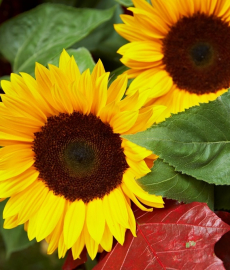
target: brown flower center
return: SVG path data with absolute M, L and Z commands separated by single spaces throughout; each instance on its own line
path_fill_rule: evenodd
M 57 116 L 48 117 L 46 124 L 42 127 L 40 132 L 35 133 L 33 148 L 35 155 L 35 161 L 34 166 L 40 172 L 39 179 L 44 182 L 47 187 L 54 192 L 55 195 L 63 196 L 70 201 L 81 199 L 86 203 L 96 198 L 102 198 L 121 184 L 124 172 L 128 167 L 123 150 L 121 146 L 121 139 L 119 135 L 114 133 L 111 127 L 92 114 L 84 115 L 78 112 L 74 112 L 70 115 L 62 113 Z
M 210 16 L 203 14 L 197 13 L 190 17 L 182 17 L 176 24 L 172 26 L 168 34 L 163 40 L 163 50 L 164 56 L 163 61 L 166 71 L 168 72 L 179 89 L 200 95 L 207 93 L 215 93 L 219 90 L 229 87 L 230 83 L 230 29 L 229 24 L 218 17 L 212 15 Z

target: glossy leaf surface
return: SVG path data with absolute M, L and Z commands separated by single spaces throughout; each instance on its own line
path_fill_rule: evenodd
M 34 69 L 34 65 L 36 61 L 42 64 L 46 64 L 50 60 L 61 52 L 63 48 L 67 48 L 85 37 L 94 29 L 102 23 L 108 20 L 113 16 L 114 8 L 106 10 L 83 9 L 79 9 L 63 5 L 53 4 L 43 4 L 30 11 L 24 13 L 2 24 L 0 28 L 0 51 L 13 65 L 13 72 L 24 72 L 33 73 Z
M 230 93 L 228 92 L 209 103 L 190 108 L 184 112 L 174 115 L 158 125 L 156 125 L 144 132 L 138 133 L 134 135 L 126 135 L 125 137 L 133 142 L 152 150 L 155 154 L 159 155 L 161 159 L 173 166 L 175 170 L 192 176 L 197 179 L 205 181 L 209 183 L 219 185 L 230 184 L 229 176 L 230 174 Z
M 188 175 L 179 173 L 181 172 L 175 172 L 174 168 L 165 163 L 160 159 L 159 159 L 154 162 L 154 166 L 152 167 L 152 171 L 145 176 L 137 180 L 141 187 L 149 193 L 151 194 L 160 195 L 167 198 L 185 202 L 186 203 L 197 201 L 198 202 L 206 202 L 212 210 L 214 206 L 214 185 L 209 184 L 203 181 L 199 181 L 192 177 Z

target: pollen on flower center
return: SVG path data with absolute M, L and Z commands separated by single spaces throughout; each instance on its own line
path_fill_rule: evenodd
M 210 44 L 201 42 L 199 42 L 194 45 L 194 47 L 193 45 L 190 51 L 191 61 L 193 61 L 196 66 L 199 67 L 199 66 L 202 67 L 212 64 L 213 56 L 213 48 Z
M 63 196 L 70 201 L 81 199 L 86 203 L 96 198 L 102 198 L 111 191 L 121 184 L 124 171 L 128 168 L 124 153 L 121 144 L 121 139 L 119 135 L 114 133 L 111 127 L 92 114 L 87 115 L 77 112 L 70 114 L 60 114 L 56 116 L 49 117 L 46 124 L 42 127 L 40 132 L 35 133 L 33 148 L 35 155 L 35 161 L 34 165 L 40 174 L 39 179 L 44 182 L 49 189 L 53 191 L 55 195 Z
M 67 166 L 70 175 L 73 176 L 83 177 L 84 176 L 89 175 L 98 164 L 96 164 L 96 156 L 95 149 L 88 143 L 84 141 L 77 141 L 75 142 L 69 143 L 65 149 L 63 155 L 63 159 L 66 163 L 66 168 Z
M 190 17 L 183 16 L 176 24 L 172 26 L 169 32 L 163 40 L 163 48 L 164 56 L 163 61 L 166 71 L 168 72 L 179 89 L 200 95 L 200 94 L 211 93 L 215 93 L 221 89 L 228 88 L 230 83 L 230 28 L 227 22 L 218 17 L 201 13 L 196 13 Z

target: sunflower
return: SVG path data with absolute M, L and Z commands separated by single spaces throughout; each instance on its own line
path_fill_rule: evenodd
M 220 95 L 225 92 L 230 85 L 230 1 L 224 0 L 152 0 L 152 5 L 143 0 L 133 0 L 134 7 L 129 8 L 133 15 L 121 15 L 124 24 L 115 25 L 116 31 L 130 42 L 121 47 L 117 52 L 122 55 L 121 62 L 130 68 L 127 72 L 129 78 L 135 78 L 130 86 L 127 94 L 133 94 L 136 89 L 145 85 L 149 90 L 149 97 L 147 105 L 154 104 L 162 104 L 168 106 L 162 118 L 170 116 L 170 112 L 175 113 L 182 111 L 186 108 L 216 99 Z
M 140 109 L 146 100 L 146 96 L 137 92 L 122 100 L 127 84 L 127 76 L 123 75 L 114 80 L 107 90 L 109 73 L 105 72 L 102 62 L 98 61 L 92 73 L 88 69 L 81 74 L 73 57 L 71 57 L 64 50 L 60 57 L 59 68 L 50 64 L 48 69 L 37 63 L 35 70 L 36 79 L 25 73 L 11 74 L 11 82 L 3 81 L 2 84 L 5 94 L 1 95 L 0 112 L 1 117 L 0 128 L 0 145 L 4 146 L 0 151 L 0 198 L 6 198 L 10 197 L 4 209 L 3 216 L 5 220 L 4 228 L 9 229 L 23 224 L 30 240 L 36 238 L 37 242 L 45 239 L 49 243 L 48 254 L 52 253 L 58 248 L 59 257 L 64 257 L 67 250 L 71 248 L 74 259 L 78 258 L 85 245 L 92 259 L 96 256 L 97 252 L 102 250 L 111 251 L 113 236 L 123 245 L 126 229 L 130 229 L 135 236 L 136 225 L 131 206 L 131 200 L 142 210 L 151 211 L 153 208 L 146 208 L 142 203 L 148 206 L 160 208 L 164 206 L 162 197 L 148 194 L 137 184 L 136 179 L 145 175 L 151 171 L 146 163 L 157 158 L 150 151 L 121 138 L 121 134 L 130 134 L 144 130 L 153 124 L 155 120 L 165 109 L 161 106 L 154 106 L 147 109 Z

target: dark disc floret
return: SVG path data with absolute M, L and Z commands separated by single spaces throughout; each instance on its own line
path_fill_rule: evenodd
M 96 198 L 102 198 L 120 185 L 122 182 L 123 175 L 128 167 L 123 149 L 121 145 L 122 141 L 119 135 L 114 133 L 110 125 L 104 123 L 97 117 L 91 114 L 87 115 L 74 111 L 71 115 L 62 113 L 57 116 L 48 117 L 46 124 L 42 127 L 40 131 L 34 134 L 33 150 L 35 154 L 35 161 L 34 166 L 39 172 L 39 179 L 44 182 L 47 187 L 54 192 L 55 195 L 63 196 L 68 200 L 72 202 L 81 199 L 86 203 Z
M 183 16 L 176 24 L 171 27 L 167 35 L 163 40 L 163 52 L 164 56 L 163 61 L 166 71 L 168 72 L 179 89 L 200 95 L 207 93 L 215 93 L 219 90 L 229 87 L 230 83 L 230 28 L 228 23 L 216 16 L 197 13 L 189 17 Z

